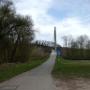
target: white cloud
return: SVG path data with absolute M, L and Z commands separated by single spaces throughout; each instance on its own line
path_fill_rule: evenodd
M 77 36 L 82 34 L 86 34 L 90 35 L 90 22 L 88 20 L 90 19 L 85 20 L 87 21 L 81 19 L 80 17 L 76 16 L 65 17 L 63 20 L 60 20 L 56 21 L 55 18 L 54 18 L 47 13 L 49 8 L 50 8 L 53 6 L 53 8 L 56 8 L 53 5 L 55 5 L 55 1 L 56 3 L 56 4 L 58 8 L 58 9 L 62 9 L 61 7 L 67 6 L 71 4 L 69 3 L 72 1 L 70 0 L 69 0 L 70 2 L 68 2 L 64 3 L 65 1 L 66 0 L 61 0 L 63 3 L 63 5 L 61 6 L 61 4 L 56 1 L 58 0 L 30 0 L 24 1 L 26 0 L 20 0 L 20 2 L 15 3 L 16 8 L 18 13 L 25 15 L 30 15 L 34 21 L 35 27 L 38 31 L 36 34 L 36 39 L 45 40 L 49 41 L 52 40 L 53 40 L 53 27 L 56 26 L 57 28 L 57 39 L 58 43 L 61 43 L 61 37 L 64 35 L 72 34 L 73 36 Z M 73 9 L 74 8 L 76 8 L 76 6 L 72 4 Z M 81 1 L 83 0 L 78 0 Z M 67 7 L 70 8 L 71 8 L 71 7 Z M 89 19 L 89 16 L 88 17 Z
M 27 0 L 27 2 L 24 0 L 22 0 L 16 4 L 17 10 L 17 12 L 22 14 L 25 15 L 31 15 L 34 20 L 35 23 L 42 23 L 42 19 L 43 19 L 47 20 L 47 16 L 48 17 L 46 13 L 47 13 L 48 8 L 50 7 L 51 1 L 52 0 Z

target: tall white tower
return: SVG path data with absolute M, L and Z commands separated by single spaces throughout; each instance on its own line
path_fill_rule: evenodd
M 56 50 L 56 41 L 57 43 L 56 38 L 56 27 L 54 27 L 54 46 Z

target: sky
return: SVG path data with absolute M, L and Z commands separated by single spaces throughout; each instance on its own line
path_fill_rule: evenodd
M 89 36 L 90 36 L 90 0 L 13 0 L 16 8 L 17 13 L 21 14 L 22 15 L 26 15 L 31 16 L 32 19 L 34 23 L 34 27 L 36 31 L 35 33 L 36 35 L 35 40 L 40 40 L 53 41 L 53 38 L 54 26 L 56 26 L 57 32 L 57 43 L 62 44 L 62 36 L 73 35 L 71 36 L 76 37 L 80 35 L 85 35 L 85 34 Z

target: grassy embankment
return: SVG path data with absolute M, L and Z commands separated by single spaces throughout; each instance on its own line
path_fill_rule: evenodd
M 0 65 L 0 82 L 7 80 L 17 75 L 32 69 L 33 68 L 41 64 L 45 61 L 46 61 L 47 57 L 42 57 L 44 58 L 36 58 L 36 60 L 31 60 L 30 62 L 26 63 L 10 64 L 6 64 Z
M 62 58 L 58 57 L 57 57 L 55 66 L 53 71 L 53 75 L 57 77 L 61 77 L 64 78 L 62 77 L 66 78 L 69 77 L 67 78 L 76 77 L 81 77 L 90 78 L 90 61 L 88 60 L 66 60 Z

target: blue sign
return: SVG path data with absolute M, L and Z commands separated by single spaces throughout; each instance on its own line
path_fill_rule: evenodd
M 61 50 L 58 46 L 56 49 L 57 56 L 60 56 L 61 54 Z

